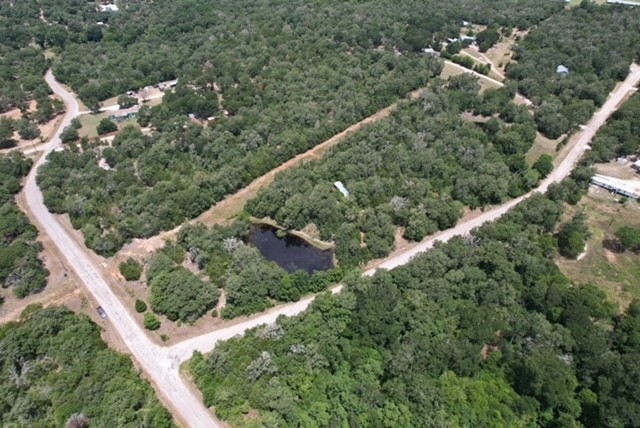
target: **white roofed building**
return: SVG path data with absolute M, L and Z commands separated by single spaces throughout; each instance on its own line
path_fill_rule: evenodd
M 350 193 L 349 192 L 341 181 L 336 181 L 335 183 L 334 181 L 334 185 L 347 199 L 350 195 Z

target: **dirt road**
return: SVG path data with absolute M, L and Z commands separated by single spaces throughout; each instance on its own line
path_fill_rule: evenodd
M 87 249 L 79 246 L 44 205 L 42 193 L 36 184 L 37 169 L 46 161 L 46 156 L 61 144 L 60 135 L 62 131 L 78 113 L 78 105 L 73 96 L 58 83 L 49 71 L 45 77 L 52 90 L 64 100 L 67 110 L 62 125 L 50 141 L 41 148 L 44 153 L 36 162 L 27 179 L 24 189 L 27 204 L 35 219 L 40 232 L 49 236 L 58 247 L 61 253 L 99 304 L 104 308 L 110 321 L 129 349 L 136 360 L 152 381 L 160 395 L 170 403 L 175 415 L 189 427 L 211 427 L 219 426 L 199 399 L 193 395 L 180 376 L 177 365 L 166 349 L 156 346 L 144 333 L 116 296 L 86 253 Z
M 603 106 L 592 118 L 582 131 L 573 137 L 573 141 L 569 143 L 572 147 L 570 152 L 552 173 L 542 182 L 538 188 L 528 194 L 490 210 L 477 217 L 430 237 L 406 251 L 388 258 L 376 268 L 366 271 L 365 275 L 373 275 L 377 269 L 391 269 L 408 263 L 413 257 L 432 248 L 436 241 L 446 242 L 454 236 L 465 235 L 486 222 L 496 220 L 516 205 L 536 192 L 544 193 L 550 184 L 558 182 L 568 176 L 576 163 L 587 149 L 589 143 L 596 133 L 623 100 L 626 94 L 631 91 L 640 81 L 640 66 L 634 64 L 631 68 L 631 73 L 621 86 L 614 91 Z M 172 354 L 180 361 L 186 361 L 192 355 L 193 351 L 208 352 L 214 349 L 217 341 L 228 339 L 260 324 L 274 322 L 279 315 L 291 316 L 304 311 L 313 300 L 313 296 L 298 302 L 281 306 L 265 314 L 239 324 L 178 343 L 170 348 Z M 331 289 L 335 293 L 341 291 L 341 285 Z
M 328 149 L 342 141 L 349 135 L 360 130 L 363 126 L 377 122 L 389 116 L 399 105 L 407 100 L 416 100 L 425 89 L 417 89 L 409 94 L 406 98 L 402 99 L 364 119 L 309 150 L 296 156 L 254 180 L 248 185 L 232 195 L 227 196 L 189 223 L 203 223 L 209 227 L 222 221 L 226 221 L 241 212 L 246 202 L 257 195 L 258 191 L 271 183 L 279 173 L 309 161 L 321 158 Z M 162 232 L 155 236 L 143 239 L 135 239 L 120 250 L 119 255 L 124 256 L 138 256 L 142 254 L 147 254 L 162 247 L 165 240 L 174 238 L 183 225 L 170 230 Z

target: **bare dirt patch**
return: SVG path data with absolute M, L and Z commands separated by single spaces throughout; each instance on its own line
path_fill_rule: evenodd
M 597 173 L 611 177 L 626 180 L 640 180 L 640 175 L 634 171 L 631 167 L 632 162 L 628 162 L 626 165 L 622 165 L 615 161 L 607 163 L 599 164 L 595 165 Z
M 8 118 L 14 120 L 19 120 L 22 118 L 22 114 L 20 110 L 17 108 L 13 109 L 3 113 L 0 113 L 0 117 L 3 117 Z
M 41 144 L 49 140 L 58 128 L 63 120 L 63 115 L 59 115 L 48 122 L 43 124 L 38 124 L 41 136 L 33 140 L 26 140 L 21 138 L 18 132 L 14 132 L 13 138 L 17 143 L 15 147 L 0 150 L 0 154 L 5 154 L 17 150 L 35 152 Z M 20 120 L 21 118 L 21 112 L 17 109 L 2 114 L 2 116 L 7 115 L 15 116 L 11 119 Z
M 603 251 L 604 255 L 608 262 L 613 264 L 617 263 L 618 259 L 615 253 L 612 252 L 612 251 L 605 248 Z

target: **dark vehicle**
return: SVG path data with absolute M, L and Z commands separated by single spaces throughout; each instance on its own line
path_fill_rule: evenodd
M 97 312 L 102 319 L 103 319 L 107 318 L 107 315 L 103 308 L 100 306 L 97 307 Z

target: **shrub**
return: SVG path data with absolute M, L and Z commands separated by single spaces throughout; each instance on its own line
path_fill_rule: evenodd
M 60 137 L 63 144 L 68 144 L 76 141 L 80 138 L 77 129 L 71 126 L 67 126 L 63 131 Z
M 147 309 L 147 304 L 143 301 L 139 299 L 136 299 L 135 304 L 135 308 L 136 312 L 141 313 L 145 312 Z
M 160 321 L 156 315 L 150 312 L 147 312 L 144 316 L 144 322 L 143 320 L 144 326 L 145 328 L 152 331 L 155 330 L 159 329 L 161 325 Z
M 576 259 L 584 250 L 586 242 L 589 236 L 588 228 L 584 222 L 584 215 L 578 214 L 570 221 L 562 225 L 560 228 L 558 236 L 558 245 L 560 254 L 571 259 Z
M 628 226 L 623 226 L 616 231 L 615 234 L 620 244 L 625 250 L 629 249 L 635 251 L 640 250 L 640 229 Z
M 115 122 L 114 122 L 108 118 L 103 118 L 99 123 L 97 127 L 97 131 L 98 135 L 102 135 L 113 132 L 117 131 L 118 128 Z
M 539 173 L 541 178 L 545 178 L 553 169 L 553 159 L 551 155 L 547 154 L 542 154 L 536 161 L 533 165 L 533 169 L 534 169 Z
M 141 264 L 137 261 L 131 258 L 124 262 L 119 265 L 120 272 L 127 281 L 131 281 L 138 280 L 142 273 L 143 268 Z

